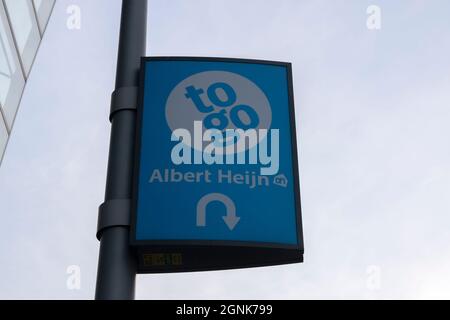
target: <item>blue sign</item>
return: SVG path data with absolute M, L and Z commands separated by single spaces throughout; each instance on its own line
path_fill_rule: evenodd
M 142 94 L 139 114 L 136 175 L 135 212 L 133 227 L 133 243 L 198 243 L 235 243 L 286 248 L 303 249 L 300 214 L 296 141 L 290 63 L 229 59 L 201 58 L 144 58 L 142 69 Z

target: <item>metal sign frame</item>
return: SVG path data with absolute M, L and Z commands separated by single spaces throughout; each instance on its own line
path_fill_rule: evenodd
M 132 202 L 130 243 L 138 257 L 138 273 L 158 273 L 204 271 L 254 267 L 303 262 L 304 251 L 300 191 L 296 129 L 293 85 L 292 64 L 284 62 L 246 59 L 206 57 L 141 57 L 140 83 L 138 103 L 133 184 L 133 197 Z M 298 245 L 288 245 L 277 243 L 215 240 L 136 240 L 137 211 L 139 192 L 140 157 L 142 148 L 141 141 L 145 92 L 146 64 L 153 61 L 178 61 L 223 62 L 272 65 L 286 68 L 288 92 L 292 161 L 293 181 L 294 188 L 297 235 Z

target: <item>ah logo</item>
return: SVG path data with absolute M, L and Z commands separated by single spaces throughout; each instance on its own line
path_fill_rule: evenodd
M 288 181 L 287 177 L 283 174 L 275 176 L 273 180 L 273 184 L 278 186 L 286 188 L 288 185 Z

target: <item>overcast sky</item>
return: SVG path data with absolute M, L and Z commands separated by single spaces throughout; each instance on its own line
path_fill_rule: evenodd
M 288 61 L 293 63 L 306 254 L 304 264 L 257 269 L 206 273 L 138 276 L 137 299 L 208 299 L 401 298 L 450 298 L 450 113 L 450 3 L 446 0 L 326 0 L 259 1 L 217 0 L 155 0 L 149 2 L 148 55 L 219 56 Z M 93 297 L 98 254 L 98 242 L 95 237 L 98 206 L 103 202 L 110 128 L 107 115 L 114 83 L 120 11 L 120 0 L 58 0 L 29 80 L 0 172 L 0 298 L 67 299 L 89 299 Z M 382 9 L 382 30 L 368 30 L 366 8 L 374 3 Z M 81 10 L 81 30 L 69 30 L 66 26 L 68 5 L 77 4 Z M 73 264 L 81 267 L 81 290 L 68 290 L 66 269 Z

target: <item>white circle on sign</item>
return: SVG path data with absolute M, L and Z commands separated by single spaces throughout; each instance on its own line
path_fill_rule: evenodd
M 255 83 L 244 77 L 235 73 L 224 71 L 207 71 L 192 75 L 179 83 L 171 92 L 166 103 L 166 120 L 172 132 L 178 129 L 185 129 L 189 131 L 193 140 L 194 134 L 194 121 L 202 122 L 203 133 L 208 129 L 205 124 L 220 126 L 220 130 L 224 136 L 227 129 L 251 129 L 270 129 L 272 120 L 272 113 L 269 101 L 265 94 Z M 245 149 L 241 150 L 233 147 L 233 153 L 240 152 L 253 148 L 259 141 L 255 143 L 245 143 Z M 182 142 L 191 147 L 191 140 Z M 229 141 L 225 141 L 224 146 L 228 145 Z M 210 143 L 203 143 L 203 148 Z M 259 136 L 260 141 L 266 137 Z M 226 153 L 226 147 L 222 153 Z

